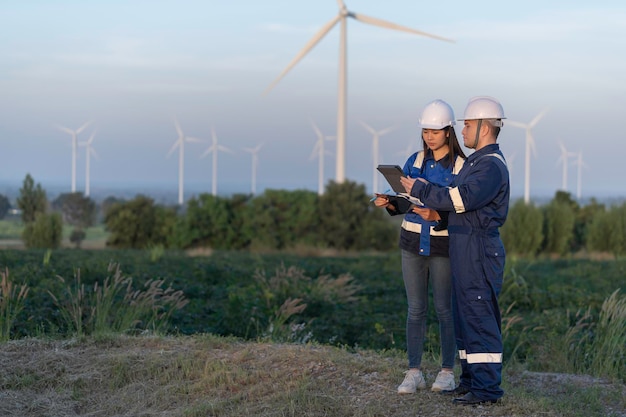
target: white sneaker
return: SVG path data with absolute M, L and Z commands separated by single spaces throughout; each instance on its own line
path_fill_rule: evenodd
M 456 385 L 455 386 L 455 381 L 454 374 L 451 372 L 442 370 L 438 374 L 434 383 L 432 384 L 431 391 L 438 392 L 445 390 L 454 390 Z
M 426 386 L 425 380 L 423 374 L 420 370 L 410 370 L 405 372 L 405 377 L 402 383 L 398 388 L 398 394 L 408 394 L 415 393 L 417 389 L 424 389 Z

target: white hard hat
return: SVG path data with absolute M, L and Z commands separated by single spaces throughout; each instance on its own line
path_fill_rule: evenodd
M 425 129 L 434 129 L 438 130 L 455 124 L 455 119 L 452 107 L 443 100 L 437 99 L 427 104 L 423 110 L 421 116 L 418 121 L 418 126 Z
M 492 97 L 486 96 L 478 96 L 470 99 L 467 104 L 463 118 L 457 120 L 467 120 L 490 119 L 506 119 L 502 106 L 499 101 Z M 497 123 L 492 123 L 492 124 L 501 126 L 501 122 Z

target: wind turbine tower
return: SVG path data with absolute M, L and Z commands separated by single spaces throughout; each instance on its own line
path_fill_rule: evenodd
M 577 165 L 577 199 L 580 201 L 582 195 L 581 194 L 582 172 L 582 168 L 586 168 L 588 166 L 583 162 L 582 155 L 582 151 L 577 152 L 577 158 L 575 162 L 575 165 Z
M 318 161 L 318 195 L 323 195 L 324 189 L 324 173 L 325 155 L 330 154 L 325 148 L 325 141 L 335 139 L 332 137 L 324 136 L 318 126 L 312 121 L 311 122 L 312 126 L 315 132 L 318 139 L 314 146 L 310 159 L 314 159 L 317 155 Z
M 200 140 L 195 138 L 185 136 L 181 128 L 177 119 L 175 119 L 175 125 L 178 135 L 178 137 L 168 153 L 167 156 L 171 155 L 177 147 L 179 151 L 179 161 L 178 184 L 178 204 L 182 205 L 184 201 L 184 160 L 185 142 L 200 142 Z
M 232 153 L 232 151 L 226 147 L 218 144 L 218 139 L 214 127 L 212 127 L 212 145 L 199 157 L 202 158 L 212 152 L 212 195 L 215 196 L 217 195 L 217 157 L 218 151 L 223 151 Z
M 256 194 L 256 177 L 258 165 L 258 154 L 263 144 L 259 144 L 254 148 L 243 148 L 243 150 L 252 154 L 252 164 L 251 169 L 252 167 L 251 188 L 251 194 L 254 195 Z M 215 173 L 214 176 L 215 179 Z
M 338 93 L 336 148 L 336 182 L 341 183 L 345 182 L 345 166 L 347 95 L 347 59 L 346 55 L 347 47 L 347 19 L 351 18 L 364 23 L 380 27 L 414 34 L 444 41 L 453 42 L 449 39 L 393 23 L 380 19 L 356 13 L 349 11 L 342 0 L 337 0 L 339 8 L 338 14 L 325 24 L 309 41 L 265 91 L 265 95 L 329 32 L 336 24 L 340 23 L 339 70 Z
M 562 176 L 562 190 L 567 192 L 568 186 L 568 169 L 569 159 L 578 155 L 572 152 L 568 152 L 563 143 L 559 140 L 559 146 L 561 151 L 561 155 L 557 161 L 557 163 L 562 163 L 563 167 Z
M 524 129 L 526 133 L 525 146 L 525 171 L 524 194 L 524 201 L 527 205 L 530 201 L 530 154 L 531 152 L 536 155 L 535 144 L 532 134 L 532 130 L 539 121 L 544 117 L 548 110 L 548 108 L 536 116 L 530 123 L 526 124 L 510 120 L 506 123 L 516 127 Z
M 90 196 L 90 160 L 92 155 L 97 159 L 97 155 L 92 145 L 93 141 L 95 137 L 95 130 L 91 135 L 88 141 L 80 142 L 80 146 L 85 146 L 86 150 L 85 181 L 85 196 L 88 197 Z
M 383 129 L 384 130 L 377 131 L 373 128 L 364 122 L 360 123 L 372 134 L 373 138 L 372 145 L 373 167 L 373 173 L 372 192 L 375 193 L 379 191 L 378 179 L 380 174 L 377 170 L 379 163 L 379 145 L 380 137 L 388 133 L 394 129 L 394 126 Z
M 59 130 L 63 131 L 71 135 L 72 145 L 72 154 L 71 177 L 71 191 L 72 193 L 76 192 L 76 167 L 77 151 L 78 141 L 77 137 L 92 121 L 88 121 L 76 130 L 73 130 L 63 126 L 57 126 Z

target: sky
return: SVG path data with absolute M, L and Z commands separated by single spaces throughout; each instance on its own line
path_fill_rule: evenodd
M 220 145 L 231 150 L 218 152 L 216 181 L 218 195 L 252 191 L 252 154 L 243 149 L 259 147 L 255 189 L 307 189 L 318 191 L 318 161 L 313 151 L 317 138 L 312 122 L 326 135 L 336 135 L 339 27 L 333 28 L 269 93 L 264 91 L 323 25 L 339 13 L 336 0 L 143 1 L 32 0 L 0 2 L 0 142 L 3 148 L 0 170 L 0 191 L 19 188 L 27 173 L 45 188 L 71 192 L 71 139 L 59 126 L 75 129 L 91 121 L 77 139 L 82 142 L 94 135 L 89 184 L 92 194 L 120 188 L 148 194 L 153 190 L 178 196 L 178 150 L 169 153 L 177 138 L 176 119 L 186 135 L 200 141 L 185 143 L 185 200 L 199 193 L 212 191 L 213 157 L 208 151 L 214 129 Z M 379 163 L 404 165 L 408 151 L 422 148 L 417 120 L 424 105 L 437 98 L 449 102 L 460 119 L 470 96 L 487 95 L 499 99 L 508 119 L 526 124 L 543 111 L 547 112 L 532 130 L 536 149 L 530 160 L 530 199 L 549 197 L 563 188 L 560 141 L 570 153 L 582 153 L 581 182 L 573 156 L 568 160 L 566 191 L 577 197 L 579 183 L 582 197 L 626 197 L 625 167 L 622 162 L 626 141 L 622 120 L 626 115 L 626 4 L 622 1 L 530 0 L 523 2 L 483 1 L 345 0 L 348 10 L 455 40 L 448 42 L 372 26 L 349 18 L 347 41 L 348 88 L 345 178 L 366 185 L 368 192 L 374 191 L 372 137 L 362 123 L 377 129 L 394 128 L 380 138 Z M 524 195 L 525 131 L 505 123 L 498 141 L 510 166 L 512 197 Z M 323 182 L 335 178 L 335 142 L 327 141 Z M 86 148 L 80 147 L 77 160 L 77 191 L 85 191 Z M 378 191 L 386 187 L 381 175 Z M 461 138 L 461 122 L 455 128 Z

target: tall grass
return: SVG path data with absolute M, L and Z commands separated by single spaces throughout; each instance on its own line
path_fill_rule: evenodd
M 594 354 L 592 357 L 591 368 L 595 373 L 595 375 L 606 375 L 626 381 L 626 295 L 619 295 L 619 288 L 603 303 L 595 333 L 591 346 L 591 350 Z
M 575 323 L 567 332 L 564 339 L 569 362 L 572 372 L 583 373 L 591 375 L 615 378 L 626 382 L 626 296 L 619 296 L 619 288 L 610 295 L 603 303 L 597 321 L 590 309 L 577 313 Z
M 144 286 L 144 290 L 137 290 L 133 288 L 133 278 L 124 276 L 118 264 L 112 263 L 108 267 L 109 276 L 102 283 L 95 282 L 92 289 L 86 287 L 81 281 L 80 270 L 76 271 L 74 285 L 66 286 L 63 297 L 59 298 L 49 291 L 50 296 L 52 297 L 69 329 L 78 336 L 90 334 L 126 333 L 142 330 L 149 330 L 157 333 L 164 330 L 173 312 L 184 307 L 188 302 L 181 291 L 175 291 L 170 287 L 164 288 L 165 281 L 161 280 L 149 280 Z M 60 280 L 65 284 L 65 278 L 58 276 Z
M 8 267 L 0 273 L 0 341 L 6 341 L 10 339 L 11 330 L 17 316 L 22 310 L 24 306 L 24 301 L 29 291 L 28 285 L 24 284 L 20 286 L 15 285 L 10 278 Z

